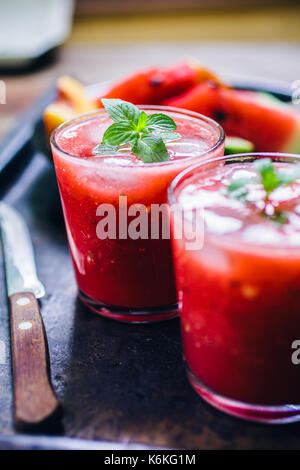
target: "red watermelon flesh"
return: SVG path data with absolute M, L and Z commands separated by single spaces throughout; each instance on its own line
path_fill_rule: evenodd
M 207 82 L 197 85 L 182 95 L 163 101 L 165 105 L 188 109 L 208 116 L 216 120 L 221 124 L 228 135 L 232 135 L 246 139 L 254 143 L 256 151 L 283 151 L 300 152 L 300 115 L 296 112 L 288 105 L 280 102 L 276 103 L 272 100 L 265 99 L 260 93 L 249 91 L 244 91 L 221 87 L 216 86 L 214 83 Z
M 119 98 L 137 104 L 159 104 L 163 100 L 183 93 L 198 84 L 201 80 L 209 78 L 218 80 L 212 73 L 207 70 L 202 68 L 199 64 L 192 62 L 182 62 L 167 68 L 153 68 L 133 74 L 111 86 L 111 88 L 102 96 L 98 98 L 98 103 L 102 105 L 101 98 Z

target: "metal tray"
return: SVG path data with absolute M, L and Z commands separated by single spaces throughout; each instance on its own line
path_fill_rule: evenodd
M 41 112 L 46 103 L 54 97 L 51 89 L 0 145 L 0 185 L 1 197 L 21 211 L 29 224 L 35 247 L 39 274 L 48 291 L 41 303 L 50 349 L 53 383 L 64 408 L 64 437 L 21 436 L 14 433 L 12 418 L 12 383 L 10 357 L 8 313 L 3 269 L 0 269 L 0 398 L 0 448 L 84 448 L 125 449 L 140 448 L 221 449 L 300 449 L 300 424 L 269 426 L 242 421 L 228 416 L 214 409 L 199 398 L 187 382 L 183 365 L 179 324 L 178 319 L 151 325 L 129 325 L 103 319 L 89 312 L 78 300 L 67 243 L 53 165 L 42 153 L 35 150 L 33 134 L 43 140 L 41 121 Z M 287 101 L 291 98 L 284 85 L 235 81 L 237 87 L 269 91 Z

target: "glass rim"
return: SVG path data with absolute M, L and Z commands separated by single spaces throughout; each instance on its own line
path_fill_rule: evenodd
M 175 195 L 175 191 L 178 185 L 179 185 L 184 181 L 188 174 L 193 172 L 204 165 L 216 163 L 229 160 L 237 160 L 253 158 L 263 158 L 292 159 L 300 161 L 300 154 L 287 153 L 281 152 L 251 152 L 247 153 L 244 153 L 225 155 L 210 159 L 206 159 L 193 165 L 186 168 L 179 173 L 175 177 L 171 182 L 168 188 L 167 193 L 168 202 L 171 207 L 178 203 L 178 199 Z M 214 167 L 210 168 L 213 169 Z
M 200 120 L 217 130 L 219 134 L 216 143 L 207 150 L 198 154 L 197 156 L 186 157 L 186 160 L 192 160 L 210 154 L 221 146 L 225 141 L 225 132 L 220 124 L 208 117 L 199 113 L 181 108 L 159 105 L 137 105 L 140 110 L 157 110 L 181 114 L 200 121 Z M 77 161 L 83 159 L 73 154 L 62 149 L 58 144 L 56 140 L 57 135 L 63 129 L 78 121 L 83 121 L 91 117 L 107 113 L 105 109 L 101 108 L 81 114 L 65 121 L 55 128 L 51 134 L 50 139 L 50 143 L 54 148 L 68 157 Z M 171 160 L 167 161 L 155 162 L 144 164 L 148 166 L 169 165 L 174 163 L 178 163 L 178 160 Z M 136 167 L 133 163 L 126 165 L 126 167 Z M 91 163 L 95 162 L 94 158 Z

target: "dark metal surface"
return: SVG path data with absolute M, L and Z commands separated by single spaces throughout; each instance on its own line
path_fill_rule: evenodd
M 153 448 L 157 450 L 165 449 L 167 448 L 155 447 L 150 447 L 140 444 L 124 442 L 96 441 L 84 439 L 71 438 L 59 436 L 47 436 L 43 435 L 39 436 L 35 435 L 36 436 L 22 434 L 16 435 L 0 435 L 0 450 L 81 450 L 124 450 L 128 451 L 135 450 L 153 450 Z
M 46 152 L 48 148 L 45 137 L 42 119 L 42 115 L 43 111 L 48 104 L 53 101 L 56 94 L 56 88 L 54 82 L 30 109 L 19 118 L 17 122 L 7 134 L 0 140 L 0 173 L 1 177 L 0 194 L 1 197 L 6 192 L 9 182 L 15 178 L 16 174 L 22 171 L 26 166 L 34 154 L 34 149 L 38 148 L 44 152 Z
M 153 325 L 126 325 L 103 319 L 91 313 L 79 302 L 65 236 L 65 232 L 53 166 L 41 155 L 35 154 L 26 169 L 5 194 L 4 200 L 21 211 L 29 224 L 36 254 L 38 272 L 42 282 L 46 285 L 47 293 L 41 304 L 48 337 L 52 366 L 53 383 L 65 411 L 63 422 L 65 436 L 96 441 L 104 440 L 123 443 L 138 443 L 158 447 L 205 449 L 300 449 L 300 424 L 277 426 L 267 426 L 244 422 L 228 416 L 214 409 L 202 401 L 188 384 L 183 367 L 179 323 L 177 319 Z M 13 438 L 12 403 L 12 384 L 10 366 L 9 329 L 3 269 L 0 269 L 0 371 L 0 432 Z M 34 436 L 26 445 L 32 447 L 40 445 Z M 21 440 L 16 440 L 15 447 Z

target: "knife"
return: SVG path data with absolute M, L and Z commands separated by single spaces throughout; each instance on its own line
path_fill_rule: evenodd
M 4 262 L 6 276 L 7 292 L 9 300 L 13 380 L 14 396 L 14 415 L 15 427 L 23 431 L 37 432 L 46 431 L 56 425 L 61 413 L 61 409 L 52 387 L 50 379 L 50 364 L 46 334 L 37 299 L 44 297 L 45 289 L 37 276 L 33 249 L 28 228 L 23 218 L 16 210 L 0 201 L 0 223 Z

